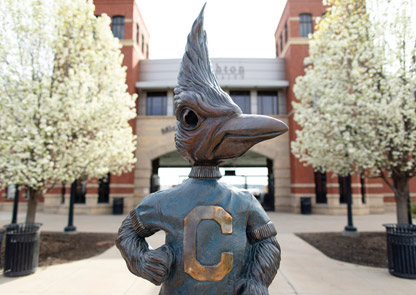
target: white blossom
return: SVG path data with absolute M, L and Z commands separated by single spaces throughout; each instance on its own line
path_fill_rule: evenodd
M 117 174 L 130 170 L 134 164 L 135 139 L 128 121 L 135 117 L 135 95 L 127 94 L 126 77 L 126 69 L 122 65 L 121 45 L 117 39 L 113 37 L 110 27 L 110 18 L 105 15 L 95 17 L 92 1 L 80 0 L 0 0 L 0 185 L 20 184 L 33 190 L 44 192 L 58 182 L 71 182 L 80 177 L 101 177 L 109 172 Z
M 307 65 L 304 76 L 297 78 L 294 91 L 298 101 L 293 103 L 294 109 L 294 118 L 302 128 L 296 132 L 297 138 L 292 144 L 292 153 L 307 165 L 312 165 L 316 170 L 331 171 L 344 176 L 351 173 L 362 173 L 379 176 L 386 172 L 394 178 L 410 179 L 416 172 L 416 34 L 414 23 L 415 0 L 375 1 L 355 0 L 328 0 L 328 11 L 318 24 L 309 44 L 309 57 L 304 61 Z M 396 195 L 404 188 L 391 185 Z

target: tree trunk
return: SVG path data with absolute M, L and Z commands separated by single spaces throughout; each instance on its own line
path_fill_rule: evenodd
M 37 206 L 39 198 L 42 194 L 42 192 L 40 189 L 36 190 L 32 189 L 29 189 L 30 194 L 29 198 L 28 203 L 26 218 L 26 223 L 34 223 L 36 214 Z
M 397 175 L 393 173 L 392 177 L 393 179 L 395 190 L 396 209 L 397 217 L 397 224 L 410 224 L 409 215 L 408 201 L 409 191 L 409 179 L 405 176 L 401 175 Z

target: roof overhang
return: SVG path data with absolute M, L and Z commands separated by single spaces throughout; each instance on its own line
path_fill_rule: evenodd
M 268 89 L 285 88 L 289 86 L 289 82 L 285 80 L 240 80 L 218 81 L 222 88 L 229 88 L 252 89 Z M 135 83 L 135 87 L 142 90 L 149 90 L 174 89 L 177 85 L 177 81 L 139 81 Z

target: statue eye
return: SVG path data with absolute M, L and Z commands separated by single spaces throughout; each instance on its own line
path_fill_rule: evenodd
M 199 122 L 199 119 L 196 113 L 193 111 L 189 109 L 185 109 L 182 113 L 182 122 L 184 123 L 185 127 L 192 129 L 196 128 Z

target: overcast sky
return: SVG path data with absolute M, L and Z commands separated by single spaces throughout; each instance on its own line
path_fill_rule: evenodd
M 239 57 L 270 58 L 275 57 L 274 33 L 287 0 L 136 0 L 150 35 L 150 59 L 182 58 L 187 38 L 193 22 L 198 15 L 205 1 L 206 3 L 204 27 L 207 33 L 210 57 Z

